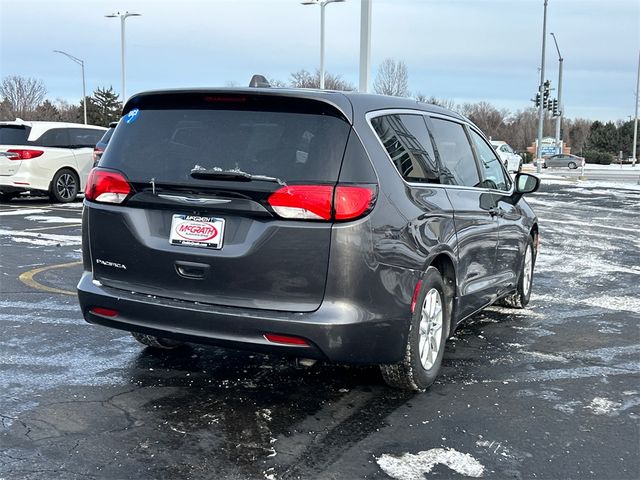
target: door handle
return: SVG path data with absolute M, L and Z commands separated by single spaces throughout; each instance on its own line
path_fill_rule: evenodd
M 181 277 L 189 279 L 200 280 L 205 278 L 210 268 L 210 266 L 206 264 L 190 262 L 182 261 L 175 261 L 175 267 L 176 271 Z

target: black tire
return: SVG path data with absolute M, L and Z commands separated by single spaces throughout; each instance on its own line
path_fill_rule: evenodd
M 7 203 L 16 196 L 17 196 L 17 193 L 9 192 L 0 192 L 0 202 Z
M 148 347 L 159 349 L 168 350 L 172 350 L 180 347 L 184 345 L 184 343 L 179 341 L 170 339 L 162 338 L 146 334 L 135 332 L 131 332 L 132 336 L 140 343 Z
M 572 161 L 568 163 L 568 168 L 572 169 L 576 169 L 578 168 L 576 163 Z
M 535 267 L 536 253 L 533 247 L 533 241 L 531 235 L 529 237 L 523 257 L 522 265 L 519 274 L 517 287 L 515 292 L 499 300 L 497 304 L 505 307 L 521 309 L 526 307 L 529 302 L 532 288 L 534 267 Z M 529 275 L 527 277 L 525 270 L 527 267 L 527 251 L 529 251 L 531 256 L 530 269 Z
M 61 203 L 68 203 L 75 200 L 79 192 L 80 184 L 78 176 L 74 171 L 65 168 L 57 172 L 52 179 L 49 195 L 52 202 Z
M 450 307 L 451 303 L 448 298 L 442 277 L 439 271 L 433 267 L 429 267 L 425 273 L 420 292 L 416 302 L 416 308 L 412 315 L 405 350 L 405 357 L 400 363 L 388 365 L 380 365 L 380 370 L 385 381 L 389 386 L 400 389 L 421 392 L 425 391 L 436 379 L 440 370 L 444 353 L 446 341 L 450 327 Z M 423 364 L 420 357 L 420 328 L 427 297 L 433 289 L 439 294 L 442 315 L 440 332 L 434 339 L 440 338 L 436 356 L 428 370 Z M 424 349 L 430 340 L 425 340 Z

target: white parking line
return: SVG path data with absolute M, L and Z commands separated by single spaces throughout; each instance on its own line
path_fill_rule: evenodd
M 38 214 L 47 213 L 51 211 L 48 209 L 35 209 L 31 208 L 33 209 L 24 209 L 5 211 L 0 211 L 0 216 L 16 216 L 21 215 Z

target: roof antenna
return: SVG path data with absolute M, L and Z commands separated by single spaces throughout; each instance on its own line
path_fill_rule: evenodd
M 262 75 L 256 74 L 252 76 L 252 77 L 249 84 L 249 87 L 256 88 L 270 88 L 271 86 L 267 79 Z

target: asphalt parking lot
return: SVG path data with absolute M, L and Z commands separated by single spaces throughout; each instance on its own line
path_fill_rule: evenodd
M 321 365 L 305 368 L 288 359 L 198 346 L 158 355 L 142 348 L 128 334 L 85 324 L 73 293 L 80 271 L 80 202 L 58 207 L 41 198 L 21 198 L 0 206 L 0 479 L 292 479 L 299 478 L 342 479 L 503 478 L 520 479 L 635 479 L 640 477 L 640 294 L 640 190 L 631 186 L 607 187 L 556 181 L 545 185 L 529 199 L 541 220 L 541 253 L 538 260 L 531 304 L 525 311 L 492 308 L 466 322 L 447 345 L 442 376 L 426 394 L 414 395 L 386 388 L 376 368 Z

